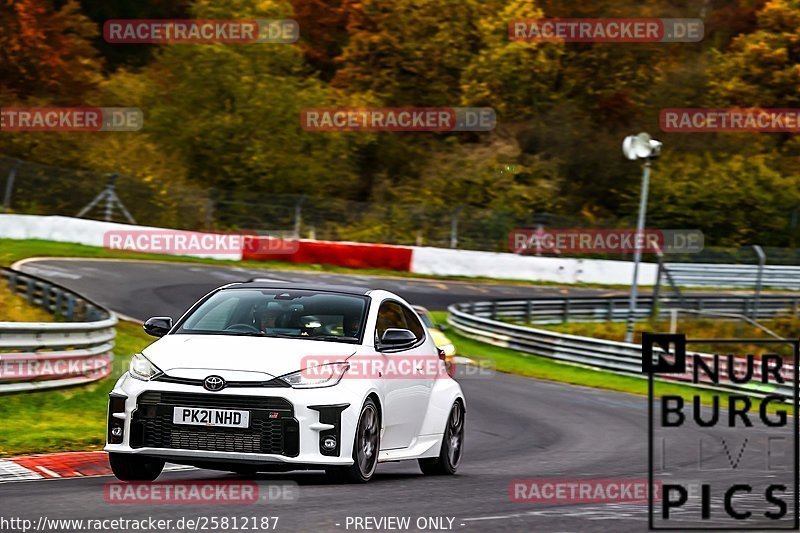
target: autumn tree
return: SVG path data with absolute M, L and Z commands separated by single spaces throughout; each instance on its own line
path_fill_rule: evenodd
M 100 62 L 89 40 L 98 33 L 95 25 L 79 12 L 79 5 L 73 0 L 68 1 L 59 9 L 54 8 L 52 3 L 45 0 L 2 0 L 0 10 L 0 96 L 4 102 L 23 100 L 29 98 L 46 98 L 50 101 L 65 104 L 79 104 L 85 102 L 86 95 L 95 88 L 101 79 Z

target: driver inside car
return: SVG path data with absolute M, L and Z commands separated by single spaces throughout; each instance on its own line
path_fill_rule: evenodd
M 267 333 L 276 328 L 277 327 L 278 309 L 273 307 L 268 304 L 260 304 L 255 306 L 253 311 L 254 323 L 257 328 L 262 332 Z

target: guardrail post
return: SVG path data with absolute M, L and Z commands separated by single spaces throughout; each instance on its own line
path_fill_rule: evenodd
M 76 300 L 74 296 L 68 293 L 67 298 L 67 307 L 65 315 L 68 321 L 73 321 L 74 315 L 75 314 Z
M 41 295 L 42 293 L 40 305 L 45 309 L 49 311 L 50 310 L 49 305 L 49 297 L 50 285 L 43 283 L 41 286 Z
M 800 309 L 800 300 L 796 296 L 793 301 L 792 315 L 797 316 Z
M 608 301 L 608 305 L 607 320 L 609 321 L 613 321 L 615 308 L 615 303 L 613 299 L 609 299 Z
M 528 300 L 526 306 L 526 323 L 528 324 L 532 323 L 533 306 L 533 302 L 532 300 Z M 797 300 L 795 300 L 795 305 L 797 304 Z
M 563 322 L 567 322 L 569 321 L 570 313 L 570 304 L 571 300 L 568 298 L 566 298 L 565 301 L 563 316 Z
M 493 321 L 497 318 L 497 302 L 493 301 L 491 305 L 491 312 L 490 316 Z
M 63 292 L 59 289 L 57 289 L 55 293 L 55 300 L 54 311 L 52 311 L 56 314 L 61 313 L 63 302 Z
M 27 288 L 27 293 L 26 297 L 29 303 L 33 303 L 34 299 L 35 288 L 35 284 L 34 280 L 30 278 L 26 280 Z
M 11 273 L 8 275 L 9 289 L 12 293 L 16 293 L 17 291 L 17 277 L 16 273 Z

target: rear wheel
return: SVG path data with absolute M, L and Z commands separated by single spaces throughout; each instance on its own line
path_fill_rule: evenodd
M 164 460 L 153 458 L 143 457 L 131 454 L 125 454 L 109 452 L 109 460 L 112 471 L 117 478 L 122 481 L 152 481 L 156 479 L 162 471 L 165 464 Z
M 353 465 L 346 467 L 333 467 L 326 469 L 326 473 L 334 479 L 341 482 L 362 483 L 369 481 L 373 475 L 377 467 L 380 439 L 380 419 L 376 403 L 369 397 L 363 405 L 356 431 L 353 448 Z
M 445 430 L 439 457 L 419 459 L 419 464 L 423 473 L 427 475 L 451 475 L 455 473 L 460 463 L 463 451 L 465 411 L 463 405 L 460 401 L 456 401 L 451 410 Z

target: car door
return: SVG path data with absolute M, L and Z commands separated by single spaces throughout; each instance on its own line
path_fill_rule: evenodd
M 387 370 L 380 379 L 384 397 L 384 422 L 385 428 L 381 443 L 381 450 L 398 449 L 410 446 L 419 433 L 428 407 L 434 377 L 423 365 L 424 359 L 436 355 L 426 348 L 425 329 L 411 310 L 395 300 L 386 300 L 380 305 L 375 330 L 376 340 L 375 344 Z M 380 340 L 387 328 L 409 329 L 418 340 L 411 347 L 403 349 L 382 347 Z

